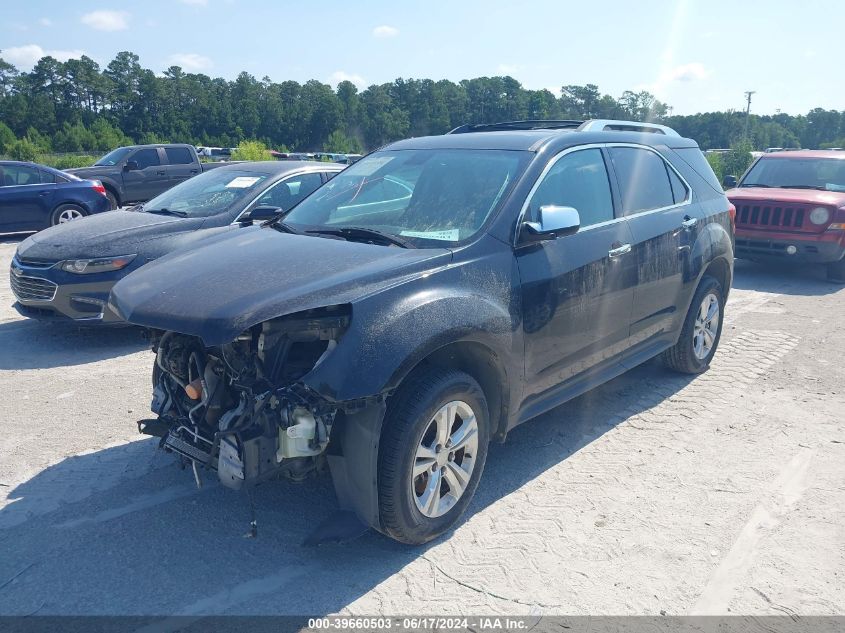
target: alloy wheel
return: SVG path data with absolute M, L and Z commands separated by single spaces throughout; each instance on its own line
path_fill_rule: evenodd
M 703 360 L 707 358 L 711 352 L 715 343 L 718 331 L 720 316 L 720 307 L 718 297 L 713 293 L 709 293 L 704 298 L 699 308 L 693 328 L 693 350 L 695 355 L 699 360 Z
M 58 218 L 59 223 L 65 223 L 73 220 L 78 219 L 83 217 L 83 213 L 79 210 L 74 208 L 67 208 L 62 210 Z

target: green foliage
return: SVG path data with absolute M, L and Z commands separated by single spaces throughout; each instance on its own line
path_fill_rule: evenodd
M 260 139 L 269 147 L 289 147 L 295 151 L 364 151 L 407 136 L 441 134 L 462 124 L 536 118 L 556 119 L 619 118 L 662 122 L 697 140 L 703 149 L 731 147 L 745 137 L 746 117 L 742 111 L 713 112 L 669 117 L 670 107 L 645 91 L 625 91 L 618 95 L 605 94 L 595 84 L 563 85 L 556 91 L 527 89 L 510 76 L 482 77 L 462 80 L 400 79 L 360 90 L 349 81 L 341 81 L 336 88 L 315 80 L 275 82 L 243 72 L 231 81 L 170 67 L 160 75 L 142 67 L 136 54 L 123 50 L 104 69 L 87 56 L 62 62 L 50 56 L 40 59 L 29 72 L 21 72 L 0 58 L 0 119 L 16 138 L 26 137 L 42 154 L 53 151 L 102 152 L 130 143 L 185 142 L 208 146 L 232 147 L 247 139 Z M 756 150 L 772 147 L 816 147 L 831 143 L 840 147 L 845 136 L 845 112 L 816 108 L 804 115 L 749 116 L 748 139 Z M 11 144 L 14 140 L 0 128 L 0 143 Z
M 706 154 L 706 158 L 720 183 L 722 182 L 725 174 L 723 161 L 722 158 L 722 154 L 716 153 Z
M 232 154 L 232 160 L 259 161 L 272 160 L 273 158 L 270 152 L 267 148 L 265 144 L 259 141 L 244 141 L 240 143 Z
M 0 121 L 0 154 L 5 154 L 16 140 L 16 137 L 10 128 L 4 123 Z
M 362 149 L 360 143 L 356 138 L 348 136 L 343 130 L 337 129 L 330 134 L 324 146 L 324 151 L 334 153 L 361 153 Z
M 62 170 L 67 169 L 92 166 L 99 157 L 98 155 L 76 154 L 47 154 L 40 157 L 38 162 Z
M 731 150 L 721 156 L 722 168 L 723 175 L 734 175 L 738 178 L 743 174 L 753 161 L 753 156 L 750 154 L 753 148 L 751 144 L 745 140 L 732 146 Z
M 23 138 L 12 143 L 8 149 L 8 153 L 12 160 L 37 162 L 39 157 L 39 147 L 27 138 Z

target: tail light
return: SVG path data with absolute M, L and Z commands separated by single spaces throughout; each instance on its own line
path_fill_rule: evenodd
M 736 213 L 736 208 L 734 204 L 730 203 L 728 211 L 729 213 L 732 231 L 735 233 Z
M 106 190 L 102 183 L 98 180 L 91 181 L 92 183 L 92 188 L 97 192 L 104 196 L 106 196 Z

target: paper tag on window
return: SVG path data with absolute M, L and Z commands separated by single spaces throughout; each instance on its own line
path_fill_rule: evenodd
M 261 179 L 258 177 L 236 177 L 226 185 L 225 184 L 226 188 L 246 188 L 250 187 Z
M 446 241 L 459 241 L 460 229 L 449 229 L 451 230 L 429 231 L 401 231 L 399 235 L 403 236 Z

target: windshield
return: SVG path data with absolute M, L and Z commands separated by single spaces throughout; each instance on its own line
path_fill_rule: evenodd
M 321 229 L 366 228 L 401 237 L 417 246 L 439 246 L 464 240 L 476 234 L 506 195 L 531 156 L 527 151 L 430 149 L 426 150 L 387 150 L 372 154 L 340 173 L 300 204 L 285 217 L 285 224 L 301 230 Z
M 98 160 L 95 164 L 95 166 L 114 166 L 123 160 L 131 150 L 131 148 L 124 148 L 118 148 L 110 152 Z
M 227 211 L 237 202 L 249 198 L 270 175 L 266 173 L 256 172 L 245 169 L 235 170 L 223 168 L 209 171 L 185 181 L 161 194 L 143 205 L 143 210 L 149 212 L 169 212 L 175 215 L 191 217 L 206 217 Z
M 790 188 L 806 188 L 830 191 L 845 191 L 845 159 L 831 158 L 762 158 L 753 166 L 740 185 L 742 187 L 752 187 L 756 186 Z

